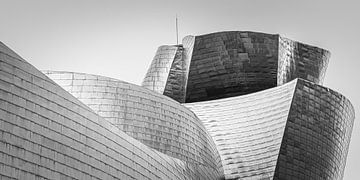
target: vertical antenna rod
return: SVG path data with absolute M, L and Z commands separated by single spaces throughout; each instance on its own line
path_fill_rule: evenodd
M 177 13 L 176 15 L 176 40 L 178 46 L 178 22 Z

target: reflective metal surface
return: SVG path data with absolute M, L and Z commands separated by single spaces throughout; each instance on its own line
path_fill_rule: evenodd
M 44 71 L 45 74 L 70 93 L 93 110 L 99 115 L 124 132 L 148 146 L 168 155 L 188 162 L 200 164 L 222 171 L 221 160 L 214 143 L 201 121 L 196 117 L 194 113 L 170 98 L 139 86 L 118 80 L 101 76 L 81 73 L 53 71 Z
M 9 49 L 0 42 L 0 158 L 0 179 L 155 179 L 221 179 L 224 175 L 216 169 L 197 163 L 191 163 L 171 157 L 152 149 L 126 134 L 97 114 L 39 71 Z M 98 88 L 94 85 L 93 89 Z

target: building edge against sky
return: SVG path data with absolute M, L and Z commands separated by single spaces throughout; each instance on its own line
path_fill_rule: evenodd
M 135 85 L 105 77 L 80 73 L 45 71 L 54 82 L 29 64 L 4 45 L 0 43 L 0 91 L 1 129 L 2 142 L 0 175 L 9 179 L 14 178 L 38 177 L 43 178 L 56 176 L 61 178 L 98 179 L 223 179 L 237 179 L 342 179 L 355 114 L 352 105 L 344 96 L 321 85 L 330 55 L 329 51 L 289 40 L 280 36 L 261 33 L 232 31 L 185 37 L 182 45 L 160 47 L 146 76 L 142 85 L 161 94 L 156 93 Z M 169 98 L 163 97 L 161 93 L 183 103 L 178 103 Z M 64 89 L 55 83 L 59 83 Z
M 256 32 L 242 31 L 225 31 L 196 36 L 186 36 L 183 40 L 183 45 L 164 45 L 159 47 L 155 55 L 142 83 L 142 86 L 170 97 L 182 103 L 187 102 L 193 102 L 223 98 L 247 94 L 274 87 L 281 85 L 296 78 L 300 78 L 314 82 L 321 85 L 323 80 L 330 56 L 330 52 L 324 49 L 291 40 L 276 34 L 268 34 Z
M 1 147 L 0 154 L 1 158 L 0 167 L 0 173 L 1 179 L 34 179 L 38 178 L 49 179 L 55 178 L 66 179 L 197 179 L 223 179 L 222 166 L 220 170 L 203 164 L 187 162 L 168 156 L 141 143 L 128 135 L 101 117 L 62 88 L 1 43 L 0 48 L 0 95 Z
M 286 179 L 299 177 L 309 179 L 309 173 L 316 174 L 316 178 L 338 179 L 342 176 L 354 118 L 353 108 L 348 100 L 341 95 L 329 89 L 302 79 L 298 79 L 277 87 L 246 95 L 201 102 L 183 104 L 194 112 L 203 122 L 213 138 L 221 155 L 225 171 L 226 179 L 243 178 L 273 178 L 275 173 L 277 178 Z M 166 153 L 162 147 L 170 146 L 167 140 L 157 142 L 157 138 L 150 140 L 155 143 L 147 141 L 146 137 L 137 134 L 147 134 L 147 127 L 143 128 L 136 118 L 131 118 L 133 113 L 143 114 L 130 109 L 137 107 L 131 104 L 117 103 L 121 101 L 145 102 L 127 96 L 137 94 L 129 91 L 139 91 L 133 85 L 117 80 L 104 77 L 80 73 L 46 71 L 45 73 L 56 82 L 103 117 L 111 122 L 122 119 L 122 122 L 112 123 L 131 136 L 142 141 L 147 145 Z M 282 161 L 289 158 L 296 163 L 292 164 L 295 172 L 283 169 L 290 164 Z M 109 87 L 117 87 L 117 95 L 111 96 Z M 138 94 L 137 97 L 150 98 L 147 91 L 145 95 Z M 168 106 L 173 103 L 169 101 L 158 107 Z M 168 155 L 182 159 L 173 152 Z M 156 93 L 149 93 L 156 97 L 161 95 Z M 319 149 L 326 149 L 327 152 L 317 151 Z M 124 130 L 121 125 L 129 126 Z M 299 169 L 301 172 L 310 171 L 307 173 L 298 173 Z M 157 131 L 167 128 L 153 129 Z M 125 114 L 118 117 L 120 112 Z M 325 159 L 318 158 L 326 155 Z M 318 147 L 310 150 L 309 147 Z M 151 136 L 157 137 L 155 133 Z
M 223 163 L 226 179 L 244 179 L 251 178 L 260 179 L 264 178 L 279 179 L 342 179 L 354 120 L 354 110 L 350 102 L 345 97 L 334 91 L 303 79 L 297 79 L 283 85 L 254 93 L 246 95 L 200 102 L 186 103 L 184 105 L 194 111 L 203 122 L 213 138 L 219 150 Z
M 226 179 L 243 178 L 268 178 L 281 179 L 298 178 L 309 179 L 314 178 L 341 179 L 346 159 L 347 149 L 349 144 L 354 116 L 353 108 L 348 100 L 341 95 L 329 89 L 301 79 L 297 79 L 283 85 L 247 95 L 192 103 L 185 103 L 184 105 L 194 111 L 203 122 L 215 141 L 221 156 L 225 170 Z M 128 85 L 128 83 L 104 77 L 80 73 L 45 71 L 46 74 L 98 113 L 106 116 L 104 109 L 100 108 L 101 104 L 106 105 L 99 100 L 96 104 L 93 98 L 100 97 L 109 99 L 93 93 L 108 92 L 108 90 L 86 90 L 85 86 L 104 87 L 110 87 L 104 81 L 111 81 Z M 126 132 L 135 138 L 139 139 L 138 132 L 134 136 L 135 129 L 129 128 Z M 119 108 L 118 111 L 125 111 L 130 106 Z M 131 126 L 138 123 L 129 123 L 137 119 L 133 119 L 127 124 Z M 119 96 L 128 93 L 119 91 Z M 96 79 L 102 81 L 102 83 L 96 83 Z M 117 112 L 113 108 L 109 108 L 113 112 Z M 328 113 L 330 109 L 336 113 Z M 288 164 L 289 160 L 296 163 Z M 336 106 L 340 103 L 344 106 Z M 292 164 L 292 168 L 287 167 Z M 111 104 L 116 105 L 113 101 Z M 323 156 L 327 158 L 319 158 Z
M 279 35 L 245 31 L 230 31 L 213 33 L 197 36 L 188 36 L 183 39 L 183 45 L 170 45 L 159 48 L 141 85 L 177 100 L 194 111 L 203 122 L 216 143 L 222 159 L 227 179 L 265 178 L 284 179 L 296 178 L 305 179 L 342 179 L 355 115 L 354 109 L 349 100 L 340 94 L 325 87 L 321 87 L 330 56 L 330 52 L 324 49 L 287 39 Z M 275 151 L 279 153 L 275 165 L 271 157 Z M 175 94 L 165 90 L 166 88 L 185 91 Z M 290 92 L 286 91 L 290 86 L 297 77 L 296 85 Z M 179 77 L 179 81 L 174 83 L 174 76 Z M 182 52 L 184 56 L 182 60 L 178 54 Z M 276 137 L 281 133 L 280 142 Z M 272 93 L 279 93 L 272 97 Z

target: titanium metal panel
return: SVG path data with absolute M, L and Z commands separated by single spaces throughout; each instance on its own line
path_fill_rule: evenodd
M 186 102 L 195 102 L 229 97 L 247 94 L 262 90 L 276 86 L 277 70 L 277 58 L 278 35 L 273 35 L 261 33 L 249 32 L 232 31 L 230 32 L 221 32 L 198 36 L 196 35 L 189 72 L 186 93 Z
M 164 92 L 165 86 L 167 82 L 170 70 L 171 67 L 175 58 L 182 58 L 180 57 L 182 56 L 179 57 L 179 52 L 178 54 L 179 47 L 175 46 L 164 45 L 159 47 L 153 59 L 146 75 L 142 83 L 142 86 L 146 88 L 162 94 Z
M 299 180 L 306 179 L 313 180 L 318 179 L 333 180 L 342 179 L 344 171 L 349 144 L 355 116 L 354 109 L 349 100 L 342 95 L 330 89 L 305 80 L 299 79 L 297 85 L 286 126 L 277 164 L 274 180 L 286 180 L 290 179 Z
M 330 56 L 330 52 L 324 49 L 309 45 L 298 42 L 279 36 L 279 50 L 278 70 L 277 85 L 281 85 L 290 81 L 296 78 L 300 78 L 322 85 L 325 74 L 329 60 Z
M 354 109 L 349 101 L 341 94 L 317 84 L 322 84 L 330 55 L 329 51 L 287 39 L 278 35 L 244 31 L 232 31 L 185 37 L 182 45 L 162 46 L 158 49 L 142 85 L 147 89 L 114 79 L 89 74 L 46 71 L 49 76 L 71 93 L 71 95 L 0 42 L 0 179 L 7 179 L 104 179 L 223 179 L 261 179 L 265 180 L 312 179 L 336 180 L 342 179 L 355 115 Z
M 342 179 L 353 125 L 355 116 L 354 109 L 349 101 L 342 95 L 330 89 L 302 79 L 296 79 L 281 86 L 247 95 L 216 100 L 183 104 L 194 111 L 203 122 L 213 138 L 218 149 L 223 163 L 226 179 L 274 179 L 278 180 L 299 179 L 318 179 L 335 180 Z
M 256 32 L 242 31 L 226 31 L 197 36 L 186 36 L 183 40 L 183 45 L 171 46 L 161 46 L 157 52 L 155 57 L 144 79 L 143 86 L 172 98 L 181 103 L 197 102 L 230 97 L 252 93 L 274 87 L 279 86 L 297 78 L 301 78 L 315 83 L 322 84 L 330 56 L 330 52 L 324 49 L 302 43 L 288 39 L 276 34 L 268 34 Z M 161 65 L 158 54 L 171 54 L 170 59 L 167 59 L 166 68 L 159 68 Z M 174 48 L 178 47 L 178 51 L 168 51 L 170 47 Z
M 199 164 L 188 163 L 166 155 L 150 148 L 129 136 L 102 118 L 43 74 L 20 57 L 7 48 L 4 44 L 0 43 L 0 169 L 0 179 L 136 179 L 218 179 L 224 176 L 215 169 Z
M 226 179 L 272 179 L 274 173 L 284 131 L 290 108 L 296 83 L 296 80 L 282 86 L 251 94 L 240 96 L 215 100 L 183 104 L 192 110 L 201 119 L 213 138 L 220 154 L 223 164 Z
M 43 71 L 46 75 L 89 107 L 99 115 L 124 132 L 148 146 L 168 155 L 187 162 L 196 163 L 211 167 L 222 171 L 222 167 L 221 160 L 214 143 L 201 121 L 196 117 L 194 113 L 174 100 L 165 96 L 139 86 L 111 78 L 95 75 L 81 73 L 54 71 Z

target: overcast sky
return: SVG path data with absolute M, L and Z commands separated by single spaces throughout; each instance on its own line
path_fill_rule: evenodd
M 360 4 L 355 0 L 330 1 L 322 0 L 317 1 L 313 0 L 237 0 L 199 1 L 191 0 L 164 1 L 134 0 L 128 1 L 112 0 L 21 0 L 0 0 L 0 40 L 37 68 L 43 70 L 60 70 L 80 72 L 102 75 L 134 83 L 140 84 L 154 55 L 158 46 L 165 44 L 176 44 L 175 23 L 175 14 L 179 19 L 179 38 L 188 35 L 197 35 L 226 30 L 248 30 L 282 35 L 288 38 L 324 48 L 331 51 L 331 57 L 325 80 L 324 85 L 341 93 L 351 100 L 355 108 L 355 112 L 359 114 L 360 96 L 359 90 L 360 66 L 359 54 L 360 50 Z M 358 179 L 360 163 L 360 124 L 355 121 L 344 180 L 351 180 Z

